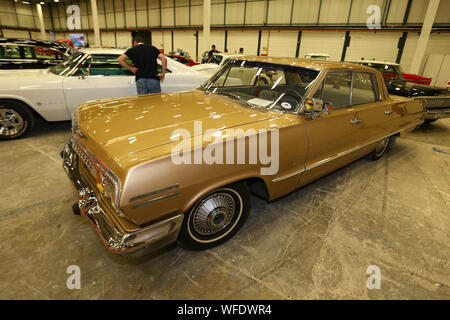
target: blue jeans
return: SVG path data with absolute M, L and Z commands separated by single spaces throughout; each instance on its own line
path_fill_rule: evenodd
M 159 79 L 147 78 L 141 78 L 136 81 L 137 92 L 139 95 L 143 94 L 154 93 L 160 93 L 161 91 L 160 81 Z

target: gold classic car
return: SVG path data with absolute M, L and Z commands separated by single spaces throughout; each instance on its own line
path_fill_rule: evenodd
M 154 94 L 92 101 L 81 104 L 73 115 L 72 136 L 62 151 L 63 167 L 79 191 L 79 199 L 73 208 L 75 214 L 87 214 L 105 245 L 112 251 L 122 253 L 145 247 L 156 249 L 173 242 L 192 250 L 206 249 L 222 243 L 232 237 L 244 223 L 250 210 L 250 193 L 272 201 L 367 154 L 373 160 L 381 158 L 402 131 L 411 130 L 422 123 L 423 102 L 388 95 L 381 72 L 368 67 L 347 63 L 288 58 L 254 57 L 235 57 L 198 89 L 186 92 Z

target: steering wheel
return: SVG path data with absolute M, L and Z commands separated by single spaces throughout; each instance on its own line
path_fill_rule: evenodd
M 299 104 L 302 99 L 302 97 L 297 91 L 293 89 L 287 88 L 284 95 L 280 100 L 280 104 L 283 104 L 281 103 L 285 102 L 292 106 L 291 109 L 295 108 Z

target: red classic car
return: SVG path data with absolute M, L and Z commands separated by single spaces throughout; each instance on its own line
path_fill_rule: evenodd
M 193 66 L 199 64 L 191 59 L 184 56 L 177 55 L 171 54 L 166 55 L 166 56 L 171 58 L 187 66 Z

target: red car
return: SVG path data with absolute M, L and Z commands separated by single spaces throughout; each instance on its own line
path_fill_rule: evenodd
M 420 84 L 426 85 L 430 85 L 432 78 L 429 78 L 413 74 L 410 74 L 402 73 L 402 75 L 408 82 Z
M 191 59 L 188 58 L 183 56 L 170 54 L 169 55 L 165 55 L 187 66 L 193 66 L 199 64 Z

